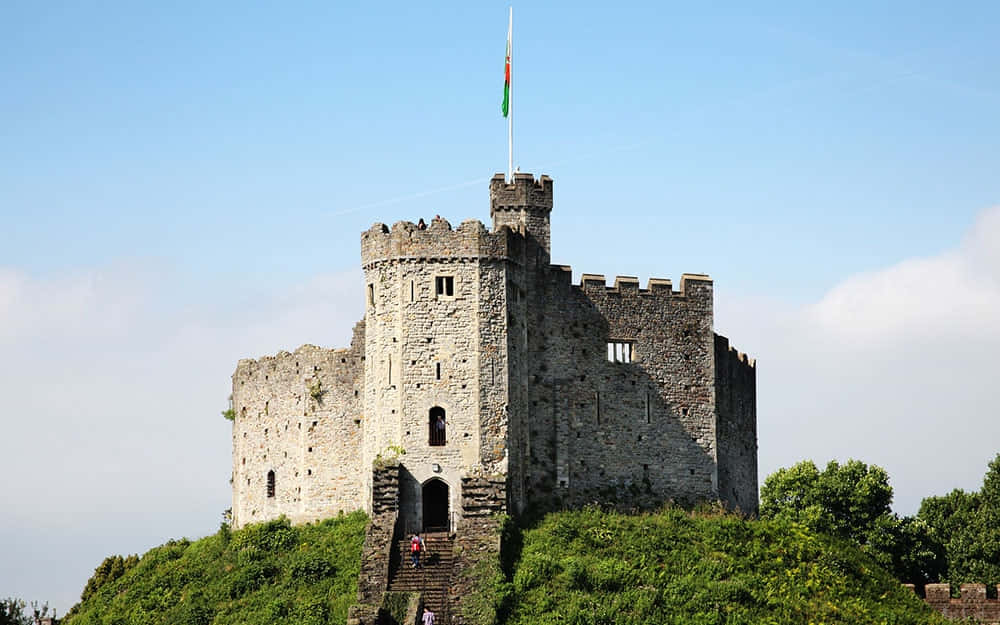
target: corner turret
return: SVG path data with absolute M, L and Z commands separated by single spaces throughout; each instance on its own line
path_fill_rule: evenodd
M 543 175 L 536 181 L 531 173 L 515 173 L 513 183 L 508 183 L 503 174 L 498 173 L 490 180 L 490 211 L 495 232 L 503 226 L 507 226 L 516 231 L 522 231 L 529 235 L 550 255 L 550 214 L 553 204 L 553 192 L 552 179 Z

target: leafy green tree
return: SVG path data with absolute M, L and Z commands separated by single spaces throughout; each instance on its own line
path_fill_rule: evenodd
M 81 601 L 84 601 L 97 592 L 101 587 L 118 579 L 127 571 L 138 563 L 139 559 L 137 555 L 131 555 L 124 559 L 121 555 L 114 555 L 108 557 L 96 568 L 94 573 L 87 583 L 81 596 Z
M 806 460 L 786 469 L 780 469 L 767 478 L 761 490 L 761 517 L 783 519 L 799 523 L 817 531 L 850 540 L 865 545 L 877 521 L 890 513 L 892 489 L 888 482 L 888 475 L 884 469 L 852 459 L 842 466 L 835 461 L 829 462 L 823 471 L 819 471 L 812 461 Z
M 930 529 L 932 536 L 943 544 L 947 558 L 947 566 L 943 579 L 953 584 L 982 582 L 992 589 L 1000 580 L 1000 454 L 990 463 L 980 491 L 969 493 L 957 489 L 945 496 L 924 498 L 918 516 Z
M 883 468 L 853 459 L 842 465 L 833 460 L 821 472 L 813 462 L 806 460 L 786 469 L 780 469 L 766 479 L 761 491 L 761 517 L 796 522 L 818 532 L 838 537 L 858 545 L 885 568 L 901 580 L 919 585 L 938 580 L 945 567 L 944 549 L 924 520 L 894 515 L 890 509 L 893 493 L 887 473 Z
M 930 526 L 919 517 L 900 517 L 894 514 L 887 514 L 876 521 L 862 548 L 886 569 L 891 572 L 900 580 L 920 586 L 938 581 L 945 572 L 947 564 L 944 547 L 933 535 Z

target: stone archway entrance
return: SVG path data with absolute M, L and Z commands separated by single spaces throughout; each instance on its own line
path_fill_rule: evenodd
M 422 503 L 423 531 L 449 531 L 449 486 L 442 480 L 433 478 L 422 485 Z

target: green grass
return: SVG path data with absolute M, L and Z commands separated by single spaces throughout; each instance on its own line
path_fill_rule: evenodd
M 197 541 L 171 541 L 148 552 L 128 569 L 103 577 L 87 598 L 74 608 L 63 623 L 67 625 L 321 625 L 345 622 L 348 606 L 355 603 L 361 551 L 367 517 L 359 512 L 314 524 L 293 527 L 284 519 L 250 526 L 231 532 L 225 527 L 216 534 Z
M 512 544 L 521 543 L 520 557 L 509 564 L 508 578 L 486 575 L 482 591 L 489 596 L 503 595 L 498 601 L 509 625 L 580 624 L 676 624 L 693 625 L 726 624 L 904 624 L 949 623 L 853 546 L 810 533 L 796 524 L 748 520 L 712 511 L 694 513 L 668 509 L 654 514 L 628 515 L 589 509 L 551 514 L 523 532 Z
M 469 624 L 490 624 L 499 609 L 501 620 L 509 625 L 588 624 L 804 624 L 894 625 L 948 623 L 852 545 L 809 532 L 795 523 L 745 520 L 713 511 L 695 512 L 667 509 L 654 514 L 628 515 L 591 509 L 551 514 L 524 529 L 509 526 L 504 539 L 509 561 L 485 560 L 471 572 L 481 587 L 465 599 Z M 97 568 L 86 599 L 72 610 L 65 625 L 315 625 L 345 622 L 348 605 L 354 604 L 366 518 L 361 512 L 314 524 L 292 528 L 285 519 L 219 533 L 197 541 L 173 541 L 149 551 L 140 560 L 111 558 Z M 403 610 L 402 599 L 388 607 Z

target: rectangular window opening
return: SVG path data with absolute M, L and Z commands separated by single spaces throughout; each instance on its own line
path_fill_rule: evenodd
M 441 379 L 441 365 L 440 363 L 436 363 L 436 379 L 439 380 Z
M 622 363 L 632 363 L 633 346 L 631 342 L 625 341 L 612 341 L 607 343 L 607 354 L 609 362 Z
M 368 284 L 368 289 L 367 293 L 368 305 L 373 308 L 375 304 L 374 295 L 374 284 Z
M 437 276 L 435 280 L 436 295 L 441 296 L 452 297 L 454 294 L 454 276 Z
M 413 302 L 415 298 L 415 287 L 414 282 L 415 281 L 411 280 L 410 287 L 410 301 Z

